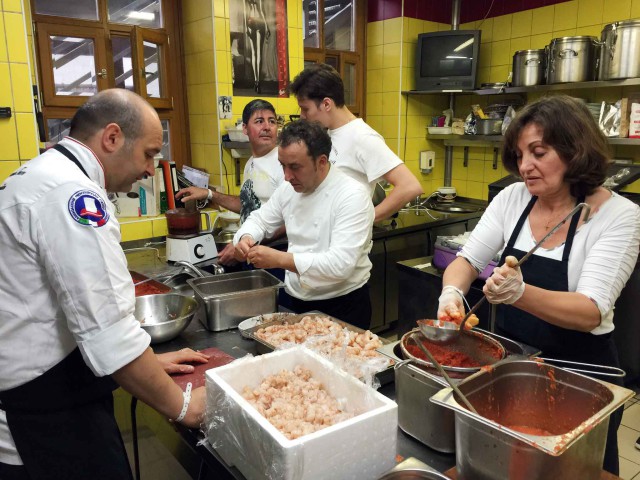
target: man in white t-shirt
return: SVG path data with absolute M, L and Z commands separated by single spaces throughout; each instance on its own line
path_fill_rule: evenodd
M 393 189 L 385 199 L 375 207 L 375 222 L 389 217 L 400 209 L 407 203 L 423 193 L 423 189 L 417 179 L 400 159 L 386 144 L 383 137 L 350 111 L 345 104 L 344 85 L 337 71 L 327 64 L 314 64 L 308 66 L 294 79 L 289 88 L 297 98 L 303 119 L 320 122 L 324 127 L 328 128 L 332 143 L 330 162 L 347 174 L 368 187 L 372 195 L 376 183 L 382 179 L 393 185 Z
M 370 328 L 371 306 L 367 283 L 372 265 L 368 257 L 374 213 L 369 191 L 358 182 L 330 164 L 328 159 L 331 149 L 331 140 L 320 123 L 301 120 L 285 125 L 280 137 L 278 156 L 284 170 L 286 182 L 277 189 L 267 203 L 252 213 L 233 238 L 238 258 L 248 261 L 259 268 L 281 268 L 286 270 L 285 290 L 292 297 L 288 307 L 298 313 L 317 310 L 362 328 Z M 289 243 L 286 253 L 258 243 L 282 226 L 286 226 Z
M 274 107 L 268 101 L 257 99 L 248 103 L 243 111 L 243 132 L 248 136 L 253 156 L 248 160 L 244 170 L 244 179 L 239 196 L 227 195 L 209 189 L 190 187 L 183 189 L 176 193 L 176 198 L 181 198 L 183 202 L 191 200 L 208 200 L 222 207 L 241 215 L 241 222 L 244 222 L 251 212 L 257 209 L 269 199 L 278 186 L 284 182 L 284 174 L 278 159 L 278 150 L 276 146 L 277 136 L 277 121 Z M 227 266 L 236 265 L 233 246 L 230 242 L 219 254 L 218 263 Z M 283 229 L 274 234 L 270 241 L 280 237 L 285 233 Z

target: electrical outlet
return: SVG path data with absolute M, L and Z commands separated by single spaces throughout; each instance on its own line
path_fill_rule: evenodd
M 435 160 L 435 151 L 421 151 L 419 155 L 419 167 L 421 172 L 426 174 L 431 173 L 434 166 Z

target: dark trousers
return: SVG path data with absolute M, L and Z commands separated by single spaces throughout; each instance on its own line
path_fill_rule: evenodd
M 345 295 L 328 299 L 305 301 L 286 294 L 288 298 L 288 308 L 297 313 L 304 313 L 315 310 L 326 314 L 350 324 L 363 329 L 369 329 L 371 320 L 372 309 L 369 294 L 369 286 L 366 284 L 361 287 Z
M 31 480 L 31 477 L 29 476 L 25 467 L 21 465 L 17 466 L 0 463 L 0 480 Z

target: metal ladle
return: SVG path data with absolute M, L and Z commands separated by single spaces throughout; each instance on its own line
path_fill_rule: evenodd
M 467 313 L 462 320 L 459 326 L 455 322 L 440 320 L 420 320 L 417 322 L 421 332 L 425 337 L 434 343 L 444 345 L 456 341 L 461 331 L 463 331 L 467 320 L 486 300 L 486 296 L 483 295 L 480 299 Z M 550 237 L 566 223 L 574 214 L 580 210 L 585 209 L 584 218 L 584 224 L 588 223 L 591 207 L 585 203 L 579 203 L 527 253 L 517 263 L 509 265 L 513 268 L 519 267 Z
M 470 411 L 476 414 L 478 413 L 463 393 L 462 393 L 439 363 L 435 359 L 431 353 L 423 344 L 420 339 L 415 333 L 409 336 L 413 341 L 422 351 L 436 368 L 440 374 L 456 393 L 461 399 Z

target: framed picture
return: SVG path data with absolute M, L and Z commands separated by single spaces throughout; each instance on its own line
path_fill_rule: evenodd
M 289 81 L 287 34 L 286 0 L 235 0 L 230 2 L 230 37 L 232 65 L 233 96 L 288 97 L 287 89 Z

